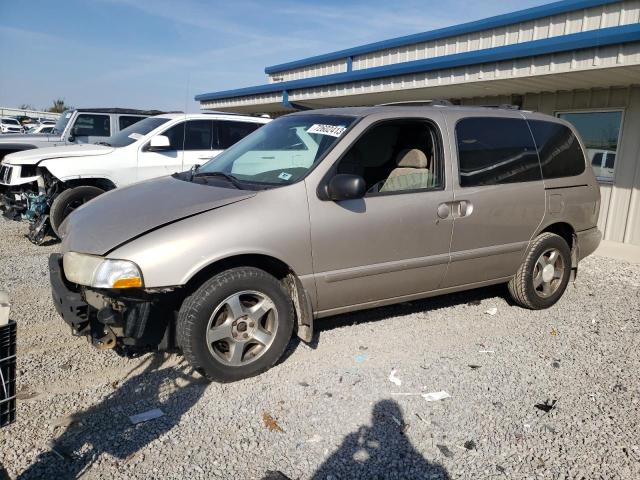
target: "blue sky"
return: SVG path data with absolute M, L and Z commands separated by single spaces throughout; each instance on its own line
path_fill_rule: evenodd
M 119 107 L 197 110 L 194 94 L 266 83 L 263 67 L 393 37 L 430 30 L 547 3 L 543 0 L 434 1 L 430 0 L 341 0 L 306 1 L 280 0 L 247 1 L 161 0 L 28 0 L 0 0 L 0 106 L 17 106 L 28 103 L 38 108 L 49 106 L 54 98 L 61 97 L 69 104 L 80 107 Z

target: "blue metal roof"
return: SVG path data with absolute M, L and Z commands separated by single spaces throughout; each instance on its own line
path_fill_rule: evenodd
M 321 63 L 328 62 L 382 50 L 451 37 L 509 25 L 596 6 L 620 2 L 622 0 L 564 0 L 553 3 L 458 25 L 421 33 L 381 41 L 347 49 L 271 66 L 265 68 L 265 73 L 271 74 Z
M 203 101 L 279 92 L 288 92 L 292 90 L 397 76 L 479 64 L 596 47 L 640 41 L 640 24 L 624 25 L 566 35 L 505 46 L 426 59 L 400 63 L 348 72 L 242 88 L 202 94 L 195 96 L 195 101 Z

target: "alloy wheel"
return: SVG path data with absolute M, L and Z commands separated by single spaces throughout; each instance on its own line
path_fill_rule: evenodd
M 553 295 L 558 289 L 561 286 L 565 272 L 565 263 L 561 253 L 558 249 L 552 248 L 543 252 L 536 262 L 533 272 L 533 284 L 534 290 L 539 297 L 543 298 L 547 298 Z
M 251 363 L 261 357 L 269 348 L 273 342 L 278 326 L 278 312 L 272 299 L 263 293 L 254 290 L 238 292 L 228 297 L 217 306 L 209 320 L 206 333 L 207 345 L 211 354 L 221 363 L 232 366 L 241 366 Z

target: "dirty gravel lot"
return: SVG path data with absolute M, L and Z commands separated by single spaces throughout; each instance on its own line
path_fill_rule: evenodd
M 292 341 L 285 360 L 264 375 L 233 384 L 207 384 L 178 357 L 146 356 L 132 361 L 92 349 L 84 340 L 72 337 L 51 306 L 47 275 L 47 257 L 58 246 L 34 247 L 23 236 L 25 226 L 0 219 L 0 288 L 10 290 L 14 306 L 12 317 L 19 322 L 19 402 L 17 423 L 0 431 L 0 461 L 14 478 L 204 478 L 273 479 L 420 478 L 581 478 L 640 479 L 640 266 L 594 256 L 582 263 L 578 282 L 570 287 L 559 304 L 547 311 L 531 312 L 508 304 L 504 289 L 496 287 L 332 318 L 321 323 L 312 348 Z M 133 426 L 127 416 L 160 407 L 165 416 Z M 430 403 L 417 394 L 445 390 L 452 398 Z M 394 367 L 402 385 L 393 384 L 388 377 Z M 497 306 L 494 317 L 484 312 Z

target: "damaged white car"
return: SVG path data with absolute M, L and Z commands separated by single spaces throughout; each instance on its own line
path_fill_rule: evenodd
M 27 150 L 7 155 L 0 165 L 0 209 L 5 217 L 14 220 L 26 220 L 30 223 L 28 237 L 34 244 L 41 244 L 49 232 L 59 237 L 59 227 L 64 219 L 79 206 L 107 191 L 139 181 L 187 170 L 193 166 L 206 163 L 224 150 L 269 121 L 269 119 L 220 113 L 166 114 L 144 119 L 128 127 L 106 141 L 98 143 Z

